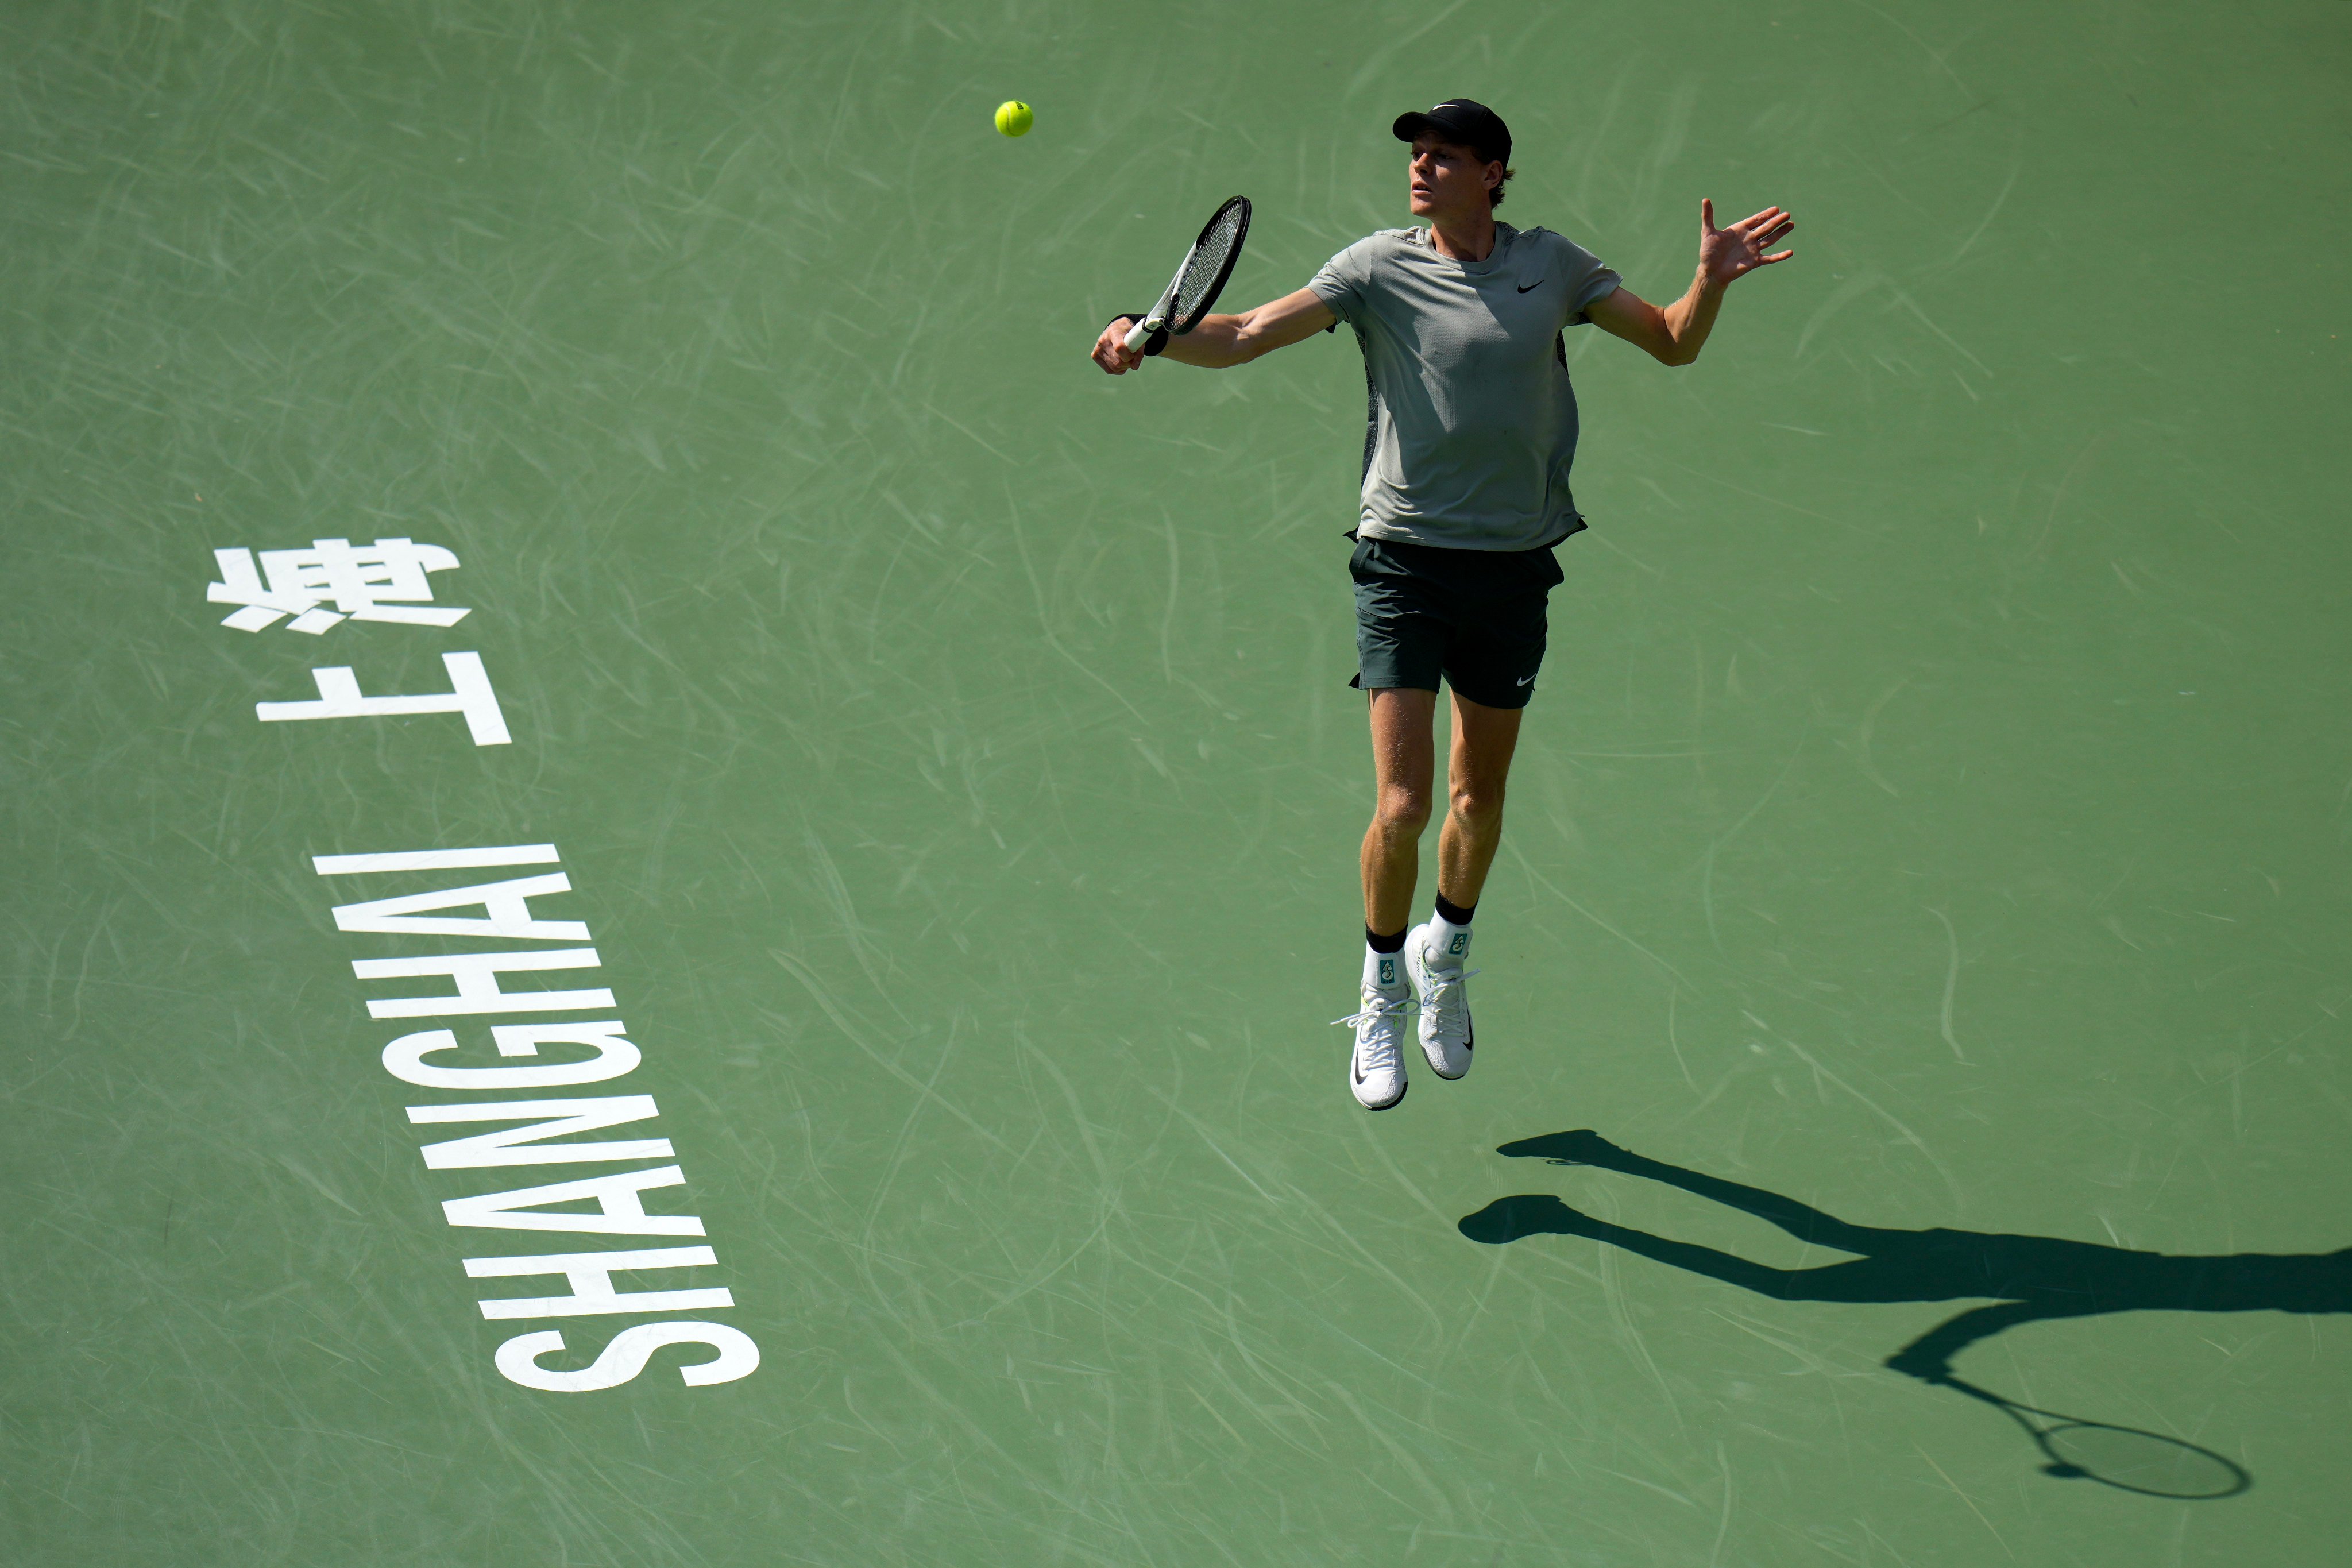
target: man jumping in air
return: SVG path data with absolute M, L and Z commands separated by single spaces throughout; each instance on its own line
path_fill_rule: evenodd
M 1638 298 L 1591 253 L 1551 231 L 1497 223 L 1513 144 L 1505 122 L 1483 104 L 1458 99 L 1395 120 L 1393 134 L 1411 144 L 1409 207 L 1425 226 L 1380 231 L 1340 251 L 1301 289 L 1242 314 L 1209 314 L 1192 333 L 1146 346 L 1184 364 L 1229 368 L 1347 322 L 1361 345 L 1371 394 L 1353 574 L 1361 688 L 1369 694 L 1377 802 L 1360 855 L 1367 943 L 1349 1073 L 1354 1097 L 1370 1110 L 1395 1106 L 1408 1090 L 1402 1038 L 1417 994 L 1420 1048 L 1439 1077 L 1458 1079 L 1471 1066 L 1474 1035 L 1465 983 L 1473 913 L 1499 842 L 1506 779 L 1546 643 L 1548 591 L 1563 579 L 1552 548 L 1585 525 L 1568 486 L 1580 426 L 1564 353 L 1564 328 L 1590 321 L 1672 366 L 1696 360 L 1732 280 L 1794 253 L 1766 254 L 1794 225 L 1777 205 L 1720 229 L 1703 200 L 1698 272 L 1685 296 L 1663 310 Z M 1453 692 L 1448 810 L 1440 837 L 1435 912 L 1426 925 L 1408 929 L 1433 790 L 1434 710 L 1441 675 Z M 1145 357 L 1123 346 L 1132 314 L 1104 329 L 1092 357 L 1109 374 L 1126 374 Z

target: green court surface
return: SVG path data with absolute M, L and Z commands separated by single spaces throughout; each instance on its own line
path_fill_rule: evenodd
M 2344 520 L 2352 35 L 2339 6 L 1884 3 L 1076 5 L 21 3 L 0 18 L 6 868 L 8 1028 L 0 1056 L 0 1559 L 34 1565 L 1555 1565 L 1580 1568 L 2239 1568 L 2342 1560 L 2352 1418 L 2352 553 Z M 1114 383 L 1085 359 L 1103 321 L 1145 302 L 1219 198 L 1256 202 L 1235 308 L 1289 291 L 1355 237 L 1409 221 L 1392 115 L 1464 93 L 1500 109 L 1518 137 L 1508 219 L 1560 229 L 1663 301 L 1689 279 L 1698 209 L 1791 208 L 1797 259 L 1738 284 L 1701 363 L 1672 373 L 1596 331 L 1573 332 L 1583 509 L 1479 927 L 1479 1068 L 1367 1116 L 1344 1081 L 1369 769 L 1346 580 L 1364 385 L 1345 332 L 1222 374 L 1160 363 Z M 456 624 L 226 625 L 206 584 L 314 540 L 392 541 Z M 260 717 L 341 689 L 373 698 L 488 689 L 471 712 Z M 588 1100 L 583 1153 L 493 1105 Z M 1886 1361 L 1962 1313 L 1939 1384 Z M 410 894 L 534 878 L 527 898 L 436 909 Z M 550 1255 L 670 1253 L 609 1278 Z M 460 1201 L 567 1184 L 596 1205 Z M 408 869 L 316 869 L 313 857 L 422 855 Z M 1024 140 L 990 127 L 1011 97 L 1036 106 Z

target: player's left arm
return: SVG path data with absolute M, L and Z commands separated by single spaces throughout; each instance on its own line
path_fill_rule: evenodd
M 1711 200 L 1702 199 L 1700 258 L 1695 279 L 1684 297 L 1661 310 L 1622 286 L 1586 306 L 1586 317 L 1610 333 L 1635 344 L 1669 367 L 1693 363 L 1710 333 L 1728 284 L 1747 273 L 1793 257 L 1792 249 L 1768 254 L 1769 247 L 1793 231 L 1793 218 L 1775 205 L 1720 229 L 1714 225 Z

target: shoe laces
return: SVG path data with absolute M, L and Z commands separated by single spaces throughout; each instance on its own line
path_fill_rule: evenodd
M 1355 1025 L 1355 1041 L 1361 1047 L 1373 1047 L 1373 1057 L 1397 1056 L 1397 1036 L 1378 1026 L 1384 1018 L 1399 1018 L 1413 1010 L 1413 994 L 1408 991 L 1400 996 L 1386 996 L 1368 985 L 1364 989 L 1364 1005 L 1342 1018 L 1331 1020 L 1334 1025 Z
M 1423 1007 L 1433 1011 L 1456 1003 L 1461 995 L 1460 988 L 1468 979 L 1482 972 L 1475 970 L 1448 972 L 1431 968 L 1428 972 L 1431 983 L 1427 994 L 1423 999 Z
M 1330 1021 L 1333 1026 L 1352 1026 L 1360 1027 L 1375 1025 L 1384 1017 L 1405 1015 L 1415 1010 L 1415 1003 L 1410 992 L 1392 997 L 1369 986 L 1361 992 L 1361 1006 L 1359 1012 Z

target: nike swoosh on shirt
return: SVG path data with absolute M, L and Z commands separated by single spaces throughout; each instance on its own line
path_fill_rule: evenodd
M 1540 279 L 1535 283 L 1519 287 L 1517 291 L 1523 294 L 1542 284 L 1546 280 Z

